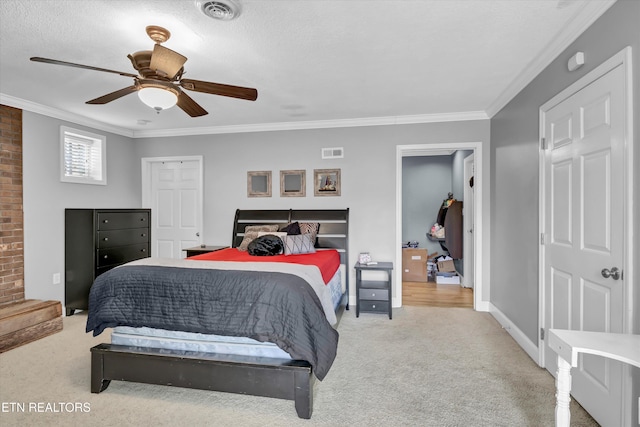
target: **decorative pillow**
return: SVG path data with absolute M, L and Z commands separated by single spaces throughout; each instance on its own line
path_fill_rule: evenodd
M 282 253 L 284 249 L 284 246 L 282 241 L 279 237 L 274 235 L 266 234 L 267 235 L 260 236 L 250 242 L 247 249 L 249 254 L 255 256 L 269 256 L 278 255 Z
M 299 223 L 301 234 L 308 234 L 310 235 L 312 244 L 315 245 L 316 240 L 319 229 L 320 224 L 318 223 Z
M 279 229 L 277 224 L 275 225 L 246 226 L 244 233 L 244 237 L 241 243 L 237 248 L 242 251 L 246 251 L 250 242 L 256 238 L 257 238 L 260 231 L 275 232 Z
M 282 231 L 287 233 L 285 234 L 293 235 L 297 235 L 302 234 L 300 228 L 299 224 L 298 222 L 294 222 L 288 224 L 279 231 Z
M 284 240 L 284 251 L 285 255 L 315 253 L 316 251 L 313 244 L 311 239 L 310 234 L 302 234 L 298 235 L 287 235 Z

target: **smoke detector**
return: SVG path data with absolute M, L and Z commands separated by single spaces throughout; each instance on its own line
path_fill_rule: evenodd
M 241 11 L 240 5 L 236 1 L 230 0 L 196 0 L 195 3 L 197 8 L 205 15 L 214 19 L 221 20 L 232 20 L 239 16 Z

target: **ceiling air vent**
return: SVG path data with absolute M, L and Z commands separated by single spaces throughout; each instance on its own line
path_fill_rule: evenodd
M 196 0 L 195 5 L 207 16 L 219 20 L 230 20 L 234 19 L 240 15 L 240 5 L 236 2 L 232 0 Z
M 343 147 L 337 147 L 333 148 L 322 148 L 322 159 L 332 159 L 343 158 L 344 156 L 344 151 Z

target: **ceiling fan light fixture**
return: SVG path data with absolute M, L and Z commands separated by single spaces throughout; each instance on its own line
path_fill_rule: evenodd
M 138 97 L 143 103 L 159 112 L 172 107 L 176 105 L 178 100 L 178 96 L 175 92 L 168 89 L 153 87 L 143 87 L 138 90 Z
M 195 2 L 196 6 L 202 13 L 211 18 L 219 20 L 232 20 L 239 16 L 241 11 L 240 5 L 236 1 L 230 0 L 196 0 Z

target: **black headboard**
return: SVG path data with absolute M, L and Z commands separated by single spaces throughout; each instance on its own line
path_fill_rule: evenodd
M 277 224 L 282 227 L 291 222 L 316 222 L 320 224 L 317 240 L 315 246 L 317 250 L 328 249 L 336 249 L 340 254 L 341 262 L 345 267 L 347 286 L 349 275 L 348 247 L 349 219 L 349 208 L 332 210 L 265 210 L 236 210 L 233 229 L 232 247 L 238 247 L 243 240 L 245 228 L 251 225 L 260 225 Z

